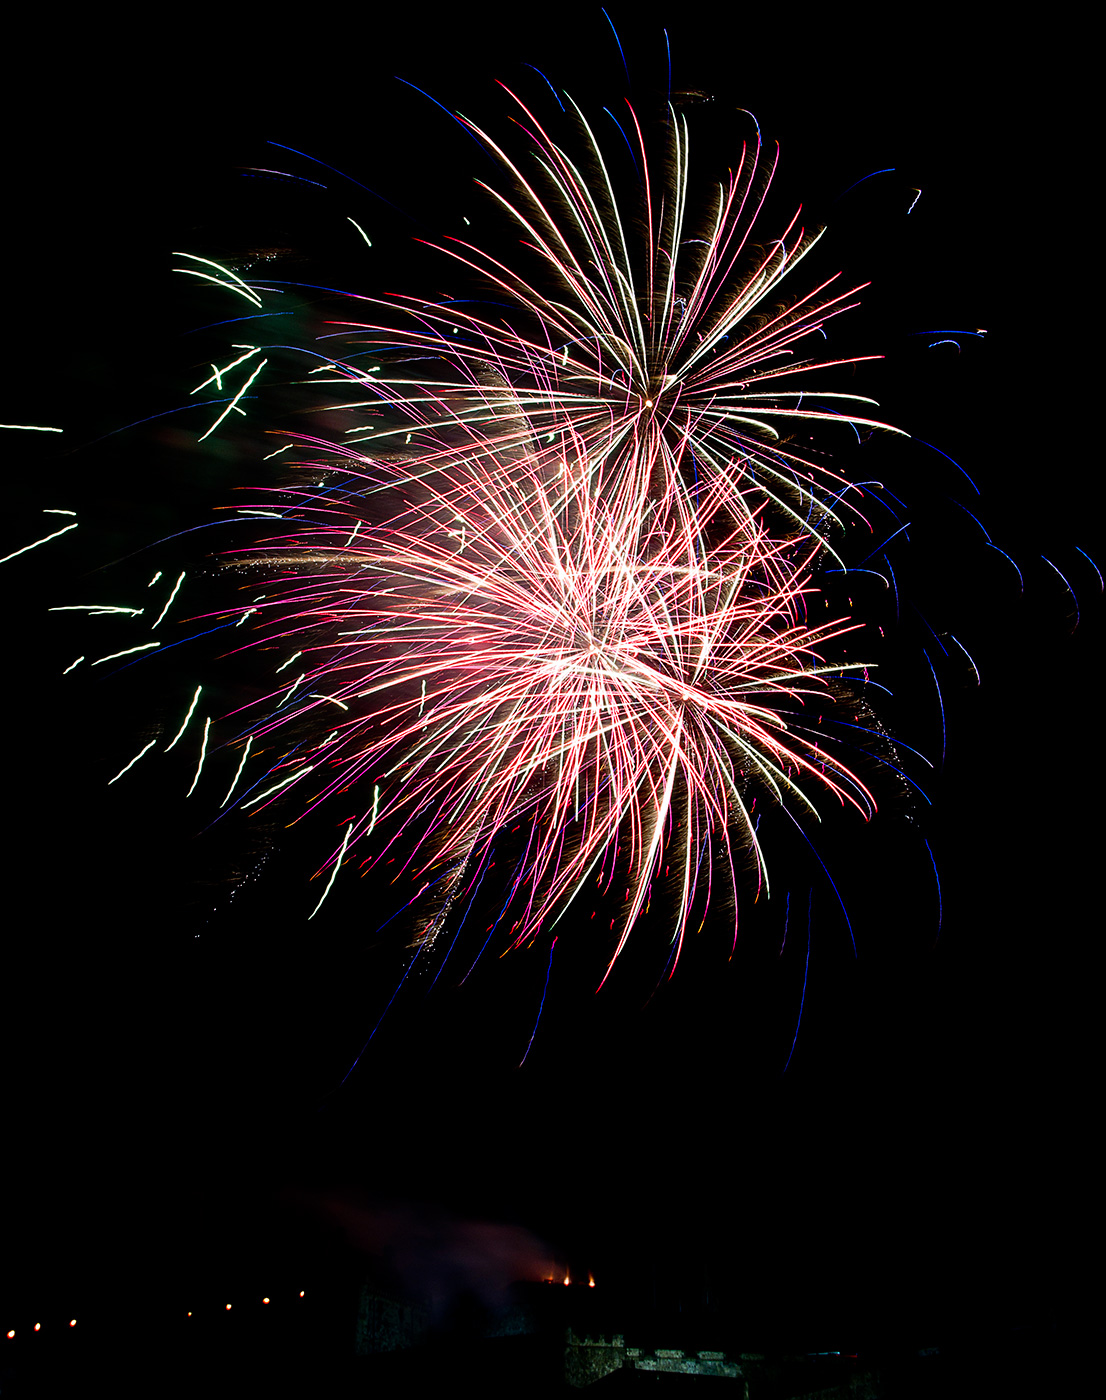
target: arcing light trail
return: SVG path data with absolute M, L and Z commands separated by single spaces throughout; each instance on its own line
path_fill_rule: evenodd
M 783 285 L 813 244 L 793 219 L 782 236 L 754 249 L 753 236 L 771 175 L 758 138 L 694 223 L 689 212 L 689 139 L 686 118 L 670 109 L 659 176 L 632 108 L 642 207 L 626 218 L 600 146 L 577 108 L 587 167 L 577 164 L 519 103 L 534 142 L 534 177 L 473 123 L 461 121 L 501 166 L 514 193 L 489 192 L 523 236 L 523 268 L 468 242 L 445 245 L 460 270 L 492 284 L 495 307 L 406 296 L 348 299 L 369 318 L 336 322 L 331 335 L 357 347 L 351 359 L 329 358 L 324 383 L 342 385 L 351 426 L 340 441 L 297 434 L 298 461 L 282 460 L 304 484 L 274 488 L 291 529 L 232 559 L 265 577 L 265 592 L 241 612 L 258 631 L 248 646 L 292 642 L 303 674 L 262 701 L 271 711 L 238 732 L 253 744 L 318 718 L 327 738 L 298 743 L 264 775 L 271 781 L 249 806 L 294 792 L 305 811 L 350 796 L 361 809 L 325 867 L 328 894 L 338 865 L 374 834 L 365 867 L 396 863 L 418 890 L 415 943 L 429 945 L 488 870 L 497 836 L 514 830 L 521 852 L 498 922 L 515 948 L 624 884 L 622 905 L 606 932 L 607 973 L 646 909 L 658 873 L 676 871 L 671 931 L 675 952 L 712 903 L 737 904 L 740 864 L 751 857 L 758 891 L 770 887 L 751 807 L 758 795 L 817 817 L 817 795 L 871 816 L 875 798 L 802 709 L 853 711 L 846 673 L 865 666 L 822 660 L 823 649 L 857 626 L 843 617 L 813 626 L 806 617 L 813 575 L 853 488 L 785 436 L 816 423 L 896 431 L 868 414 L 869 399 L 805 388 L 809 373 L 854 361 L 804 357 L 805 346 L 856 299 L 828 282 L 786 299 Z M 261 305 L 263 291 L 209 260 L 187 256 L 207 270 L 182 269 Z M 208 379 L 222 392 L 238 364 L 250 374 L 229 404 L 237 408 L 265 365 L 260 345 Z

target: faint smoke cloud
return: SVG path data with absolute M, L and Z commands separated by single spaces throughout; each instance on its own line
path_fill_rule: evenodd
M 457 1217 L 438 1205 L 405 1201 L 371 1201 L 349 1191 L 296 1192 L 296 1202 L 340 1227 L 352 1247 L 384 1263 L 406 1292 L 426 1301 L 439 1316 L 463 1295 L 471 1295 L 496 1312 L 507 1304 L 511 1284 L 522 1281 L 540 1281 L 551 1274 L 553 1250 L 521 1225 Z

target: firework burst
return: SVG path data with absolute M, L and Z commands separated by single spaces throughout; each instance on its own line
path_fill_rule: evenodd
M 404 296 L 350 301 L 371 311 L 330 331 L 347 345 L 323 367 L 353 422 L 341 441 L 298 435 L 294 508 L 281 486 L 281 513 L 296 525 L 231 561 L 262 569 L 269 583 L 253 610 L 262 643 L 296 641 L 302 675 L 267 698 L 272 711 L 242 734 L 259 740 L 312 720 L 324 726 L 273 769 L 274 782 L 309 808 L 354 793 L 360 807 L 330 865 L 352 858 L 354 843 L 373 837 L 369 867 L 397 857 L 418 888 L 415 941 L 433 942 L 459 899 L 478 884 L 498 835 L 510 827 L 526 834 L 500 920 L 513 946 L 554 927 L 585 893 L 625 880 L 622 912 L 611 924 L 608 971 L 645 908 L 660 865 L 678 872 L 672 934 L 677 953 L 692 919 L 720 895 L 736 902 L 739 866 L 751 859 L 758 889 L 768 885 L 750 802 L 759 795 L 816 815 L 817 794 L 871 815 L 874 797 L 805 716 L 807 700 L 845 700 L 841 664 L 822 661 L 822 648 L 852 626 L 846 619 L 810 626 L 805 605 L 847 486 L 786 438 L 795 423 L 837 422 L 882 429 L 852 395 L 809 393 L 793 377 L 846 362 L 802 357 L 802 346 L 855 299 L 826 283 L 783 302 L 781 285 L 811 245 L 796 222 L 764 248 L 751 243 L 770 176 L 757 139 L 693 228 L 688 217 L 689 138 L 685 120 L 670 108 L 659 182 L 633 112 L 641 208 L 625 216 L 598 142 L 580 113 L 587 167 L 577 166 L 519 104 L 535 149 L 532 180 L 489 136 L 471 126 L 509 178 L 514 195 L 494 197 L 523 233 L 524 272 L 466 242 L 445 245 L 456 262 L 491 285 L 495 310 Z M 258 374 L 257 350 L 242 371 Z

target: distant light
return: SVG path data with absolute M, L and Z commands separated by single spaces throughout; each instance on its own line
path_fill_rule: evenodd
M 588 1286 L 594 1288 L 595 1284 L 594 1276 L 589 1272 Z
M 33 1330 L 37 1332 L 41 1330 L 41 1324 L 36 1322 Z
M 192 1312 L 190 1311 L 188 1311 L 187 1316 L 190 1317 L 192 1316 Z
M 299 1297 L 302 1298 L 305 1296 L 304 1291 L 300 1290 Z
M 229 1302 L 227 1305 L 226 1303 L 226 1310 L 229 1311 L 231 1310 L 232 1306 Z
M 70 1320 L 69 1325 L 71 1327 L 75 1327 L 76 1325 L 76 1320 L 75 1318 Z
M 564 1285 L 568 1286 L 570 1283 L 570 1277 L 567 1272 L 563 1281 Z
M 269 1304 L 270 1300 L 269 1297 L 264 1297 L 262 1300 L 263 1304 Z
M 6 1335 L 10 1339 L 14 1338 L 15 1334 L 14 1329 L 8 1331 Z

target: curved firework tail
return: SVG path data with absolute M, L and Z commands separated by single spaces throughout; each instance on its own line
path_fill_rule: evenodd
M 268 697 L 275 709 L 247 731 L 258 739 L 314 717 L 327 729 L 283 765 L 281 786 L 313 806 L 352 790 L 365 795 L 332 866 L 360 839 L 376 835 L 372 867 L 403 850 L 405 870 L 435 892 L 424 900 L 415 941 L 431 941 L 488 862 L 498 832 L 520 824 L 527 833 L 503 920 L 515 946 L 556 924 L 584 891 L 626 873 L 627 895 L 610 948 L 612 966 L 644 908 L 661 861 L 679 873 L 673 936 L 678 950 L 692 917 L 721 887 L 736 900 L 738 860 L 752 854 L 759 884 L 767 878 L 748 795 L 759 793 L 815 814 L 816 791 L 871 815 L 874 797 L 801 714 L 806 700 L 842 698 L 829 677 L 850 668 L 822 663 L 820 649 L 853 626 L 846 619 L 810 626 L 805 602 L 846 484 L 786 440 L 795 424 L 832 421 L 888 428 L 846 405 L 872 402 L 844 394 L 841 413 L 806 404 L 792 377 L 850 361 L 795 358 L 796 348 L 853 303 L 856 289 L 831 296 L 831 281 L 781 304 L 782 284 L 812 243 L 795 226 L 759 251 L 751 241 L 769 179 L 758 140 L 717 192 L 701 227 L 689 237 L 687 122 L 670 110 L 662 180 L 654 180 L 636 116 L 642 209 L 635 227 L 623 215 L 598 142 L 579 112 L 589 167 L 582 171 L 522 107 L 533 136 L 538 174 L 531 180 L 488 135 L 467 124 L 501 163 L 515 194 L 492 194 L 519 228 L 539 276 L 519 271 L 471 244 L 446 244 L 445 252 L 494 287 L 495 311 L 404 296 L 350 301 L 373 307 L 373 320 L 337 323 L 357 354 L 327 362 L 355 422 L 341 442 L 297 435 L 307 485 L 296 486 L 295 528 L 240 556 L 272 582 L 256 609 L 263 641 L 296 640 L 304 674 Z

